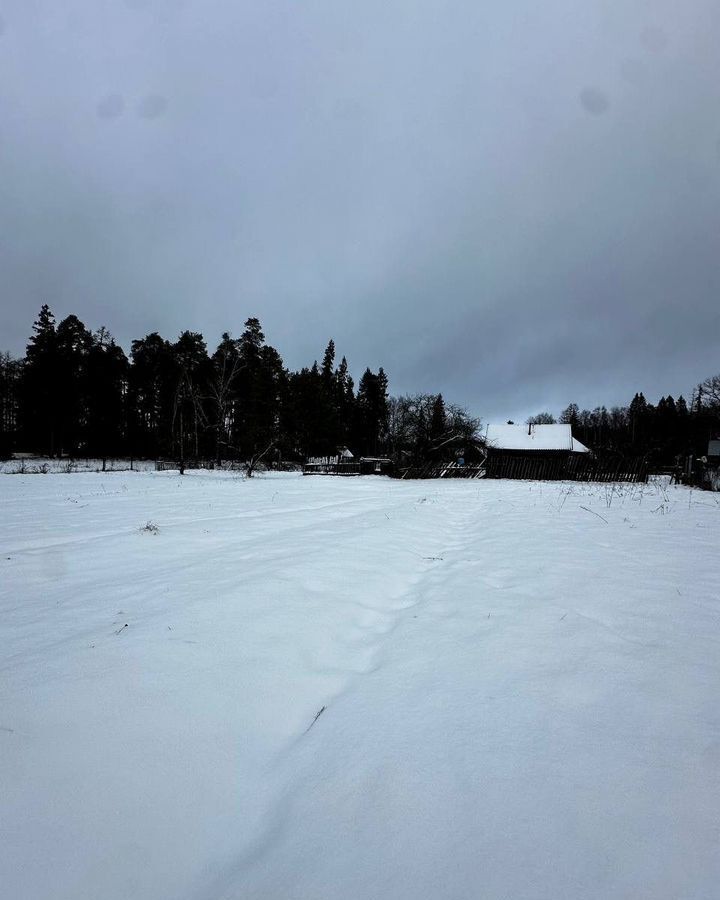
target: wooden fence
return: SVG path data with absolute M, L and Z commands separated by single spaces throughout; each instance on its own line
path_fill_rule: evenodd
M 454 478 L 472 479 L 484 477 L 485 473 L 484 465 L 468 465 L 460 466 L 455 463 L 441 463 L 434 462 L 421 466 L 409 467 L 396 472 L 398 478 L 407 479 Z
M 303 475 L 310 475 L 314 474 L 325 475 L 355 476 L 363 474 L 360 463 L 358 462 L 330 462 L 307 462 L 303 467 Z
M 490 454 L 486 460 L 478 464 L 460 466 L 455 463 L 432 462 L 422 466 L 408 467 L 393 472 L 388 460 L 363 459 L 347 460 L 331 458 L 308 461 L 303 468 L 303 474 L 354 476 L 373 474 L 390 474 L 403 479 L 423 479 L 452 478 L 475 479 L 480 478 L 601 482 L 646 482 L 648 478 L 648 465 L 643 459 L 596 459 L 581 455 L 532 456 L 528 455 Z M 246 464 L 235 461 L 185 460 L 185 470 L 202 469 L 244 470 Z M 179 469 L 179 462 L 175 460 L 158 460 L 155 467 L 158 471 Z
M 186 470 L 212 470 L 216 469 L 232 471 L 241 471 L 245 469 L 247 464 L 243 462 L 237 461 L 224 460 L 218 463 L 214 460 L 190 459 L 184 461 L 183 468 Z M 156 471 L 168 471 L 179 470 L 181 467 L 179 460 L 168 460 L 160 459 L 155 462 L 155 467 Z
M 396 472 L 397 477 L 405 479 L 461 478 L 472 479 L 480 478 L 604 482 L 646 482 L 648 478 L 648 467 L 643 459 L 620 460 L 594 459 L 579 455 L 559 454 L 551 456 L 542 456 L 499 454 L 490 454 L 486 460 L 478 464 L 460 466 L 455 463 L 444 463 L 432 462 L 423 466 L 407 467 Z
M 648 478 L 648 465 L 643 459 L 596 459 L 578 455 L 536 457 L 519 455 L 491 454 L 485 464 L 485 477 L 530 480 L 547 480 L 601 482 L 646 482 Z
M 392 474 L 393 466 L 391 460 L 386 458 L 365 457 L 350 459 L 330 457 L 328 458 L 309 458 L 303 467 L 303 474 L 308 475 L 314 474 L 351 476 L 360 475 L 387 475 Z

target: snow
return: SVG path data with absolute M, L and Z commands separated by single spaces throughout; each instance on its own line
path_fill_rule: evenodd
M 510 450 L 562 450 L 585 453 L 589 452 L 588 448 L 572 436 L 571 426 L 566 424 L 536 425 L 523 425 L 507 424 L 503 425 L 490 424 L 486 425 L 485 439 L 489 445 L 497 449 Z
M 589 448 L 573 437 L 572 440 L 572 452 L 583 453 L 588 453 L 590 452 Z
M 712 900 L 720 883 L 720 577 L 720 507 L 714 496 L 662 484 L 629 486 L 456 480 L 421 482 L 270 475 L 245 480 L 227 473 L 128 473 L 0 477 L 0 622 L 0 885 L 12 900 L 265 900 L 415 900 L 419 898 Z

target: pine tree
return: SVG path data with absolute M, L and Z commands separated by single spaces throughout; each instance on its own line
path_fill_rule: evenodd
M 644 396 L 641 392 L 635 394 L 629 408 L 629 416 L 631 431 L 631 442 L 636 447 L 643 446 L 645 439 L 646 423 L 648 406 Z
M 354 438 L 357 449 L 364 455 L 378 455 L 383 449 L 383 440 L 386 435 L 389 408 L 387 391 L 388 387 L 388 379 L 382 367 L 375 375 L 367 367 L 359 383 L 355 406 Z
M 329 385 L 332 379 L 335 356 L 335 346 L 334 341 L 330 339 L 324 354 L 321 371 L 322 376 L 324 381 Z
M 89 386 L 87 365 L 92 341 L 92 334 L 75 315 L 70 315 L 59 323 L 56 334 L 57 363 L 55 376 L 58 382 L 58 435 L 59 445 L 63 452 L 74 454 L 87 449 L 84 445 L 84 439 L 87 434 L 87 395 Z
M 349 374 L 347 361 L 344 355 L 335 372 L 334 379 L 334 393 L 336 413 L 338 426 L 337 441 L 338 447 L 345 447 L 350 443 L 353 418 L 354 401 L 353 380 Z
M 173 411 L 173 428 L 174 440 L 181 462 L 185 462 L 187 450 L 197 460 L 200 455 L 200 438 L 207 421 L 203 400 L 207 395 L 207 385 L 210 375 L 209 370 L 210 366 L 205 342 L 202 334 L 188 331 L 183 331 L 172 348 L 176 374 L 176 382 Z
M 265 340 L 258 318 L 251 317 L 246 320 L 244 330 L 239 340 L 239 349 L 240 355 L 244 363 L 248 366 L 256 364 L 259 359 L 260 352 Z
M 133 341 L 131 347 L 131 364 L 129 372 L 129 424 L 131 452 L 136 456 L 147 458 L 155 458 L 172 455 L 172 421 L 177 383 L 177 369 L 171 344 L 155 331 L 142 339 Z
M 559 422 L 565 424 L 570 424 L 573 432 L 577 429 L 580 423 L 579 418 L 579 409 L 577 404 L 571 402 L 563 411 L 560 415 Z
M 127 452 L 126 402 L 128 383 L 128 360 L 123 350 L 115 342 L 106 328 L 100 328 L 94 335 L 87 361 L 86 422 L 86 433 L 84 437 L 84 444 L 90 454 L 103 458 L 103 468 L 108 457 L 121 452 Z
M 53 456 L 56 451 L 58 420 L 57 341 L 55 318 L 46 303 L 41 309 L 32 327 L 33 333 L 28 342 L 20 390 L 21 399 L 20 414 L 21 433 L 28 449 Z
M 247 461 L 247 475 L 251 474 L 256 464 L 276 447 L 280 439 L 279 427 L 284 374 L 282 360 L 276 349 L 264 343 L 265 338 L 258 318 L 249 318 L 245 324 L 245 329 L 238 342 L 239 361 L 237 415 L 234 425 L 234 446 L 242 458 Z

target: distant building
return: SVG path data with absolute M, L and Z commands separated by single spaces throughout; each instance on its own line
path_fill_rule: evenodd
M 575 464 L 590 457 L 590 450 L 573 436 L 570 424 L 506 424 L 498 425 L 488 424 L 483 435 L 486 446 L 486 477 L 496 478 L 545 479 L 562 479 L 574 477 Z
M 720 439 L 711 439 L 708 444 L 706 461 L 702 467 L 702 486 L 713 491 L 720 491 Z
M 341 448 L 335 456 L 315 457 L 308 457 L 303 467 L 303 474 L 348 475 L 390 475 L 394 466 L 391 459 L 382 457 L 356 457 L 348 448 Z
M 490 424 L 486 426 L 484 437 L 489 452 L 502 453 L 530 453 L 534 454 L 581 453 L 590 453 L 589 449 L 573 436 L 570 424 L 558 424 L 518 425 L 512 424 L 494 425 Z

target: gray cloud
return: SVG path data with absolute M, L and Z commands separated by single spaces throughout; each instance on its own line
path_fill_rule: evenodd
M 354 367 L 385 365 L 394 391 L 438 390 L 488 418 L 518 418 L 539 408 L 624 403 L 640 388 L 650 397 L 690 389 L 697 380 L 719 370 L 720 104 L 720 13 L 714 0 L 609 0 L 440 4 L 402 0 L 315 2 L 219 0 L 5 0 L 0 48 L 0 267 L 0 348 L 21 352 L 39 304 L 47 301 L 60 317 L 74 311 L 92 327 L 107 324 L 123 344 L 156 328 L 171 338 L 185 327 L 203 331 L 210 345 L 227 328 L 238 334 L 247 315 L 256 315 L 291 367 L 313 361 L 331 335 Z
M 641 36 L 642 43 L 647 50 L 653 53 L 662 53 L 668 48 L 668 37 L 664 30 L 656 25 L 650 25 L 643 29 Z
M 99 118 L 108 119 L 112 119 L 117 118 L 123 114 L 125 107 L 125 103 L 123 97 L 118 94 L 109 94 L 102 98 L 97 105 L 97 114 Z
M 641 60 L 635 57 L 630 57 L 621 62 L 620 67 L 621 77 L 630 84 L 638 86 L 644 84 L 648 76 L 648 72 L 646 64 Z
M 140 101 L 137 111 L 140 117 L 146 119 L 156 119 L 162 117 L 166 111 L 168 103 L 165 97 L 157 94 L 149 94 Z
M 595 87 L 586 87 L 580 93 L 580 101 L 585 111 L 593 115 L 600 115 L 606 112 L 610 107 L 609 99 L 603 91 Z

